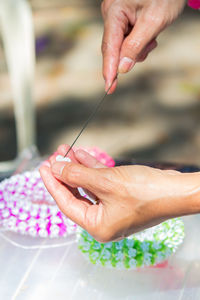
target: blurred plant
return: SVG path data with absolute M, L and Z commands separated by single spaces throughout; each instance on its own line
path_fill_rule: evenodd
M 192 83 L 190 83 L 186 82 L 188 83 L 181 83 L 180 87 L 182 91 L 188 93 L 188 94 L 192 94 L 198 98 L 200 101 L 200 83 L 199 85 Z

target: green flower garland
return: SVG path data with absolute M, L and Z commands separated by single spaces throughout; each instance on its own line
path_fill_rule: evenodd
M 98 242 L 84 230 L 80 229 L 78 233 L 78 247 L 82 252 L 93 264 L 122 269 L 130 269 L 139 268 L 147 266 L 152 266 L 160 263 L 166 260 L 171 254 L 175 252 L 178 246 L 183 242 L 184 236 L 184 225 L 181 219 L 176 218 L 164 222 L 158 225 L 139 233 L 134 234 L 129 237 L 117 242 L 111 242 L 103 244 Z

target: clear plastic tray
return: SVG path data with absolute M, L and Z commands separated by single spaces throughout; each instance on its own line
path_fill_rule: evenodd
M 199 216 L 184 217 L 186 236 L 184 242 L 176 254 L 172 256 L 166 265 L 160 268 L 148 268 L 135 271 L 127 271 L 113 270 L 95 266 L 86 261 L 78 249 L 75 240 L 69 240 L 69 245 L 57 248 L 37 249 L 25 249 L 12 245 L 0 236 L 0 264 L 1 268 L 0 277 L 0 299 L 8 300 L 12 299 L 29 300 L 41 300 L 70 299 L 85 300 L 92 299 L 114 300 L 119 299 L 128 300 L 132 299 L 137 300 L 178 299 L 199 299 L 200 291 L 200 249 L 199 232 L 200 220 Z M 36 239 L 9 233 L 8 237 L 20 244 L 30 246 L 37 244 L 44 246 L 50 240 Z
M 58 299 L 87 300 L 92 299 L 115 300 L 119 299 L 128 300 L 133 299 L 138 300 L 164 300 L 168 299 L 173 300 L 200 299 L 200 242 L 199 238 L 200 218 L 197 214 L 196 216 L 183 217 L 185 225 L 185 230 L 186 236 L 184 242 L 177 252 L 161 268 L 149 268 L 138 270 L 124 271 L 99 267 L 93 265 L 84 259 L 77 247 L 75 236 L 65 239 L 58 239 L 54 240 L 44 239 L 37 239 L 8 232 L 0 232 L 0 299 L 5 300 L 15 299 L 20 300 L 53 300 Z M 44 248 L 50 243 L 52 245 L 63 243 L 62 247 L 50 247 Z M 10 243 L 5 237 L 14 241 L 16 245 Z M 37 246 L 34 250 L 30 248 Z M 25 249 L 28 245 L 29 249 Z

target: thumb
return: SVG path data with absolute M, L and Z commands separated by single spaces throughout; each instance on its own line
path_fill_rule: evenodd
M 161 30 L 162 29 L 161 22 L 159 22 L 159 19 L 149 19 L 145 18 L 141 15 L 130 33 L 125 39 L 122 45 L 120 55 L 120 61 L 118 71 L 120 73 L 125 73 L 131 70 L 134 65 L 139 59 L 142 53 L 154 40 L 158 34 Z
M 104 186 L 104 176 L 101 175 L 99 171 L 104 169 L 102 169 L 88 168 L 80 164 L 76 164 L 63 162 L 57 162 L 52 165 L 52 166 L 51 170 L 54 176 L 62 182 L 74 188 L 81 187 L 88 190 L 93 193 L 96 194 L 98 191 L 103 190 Z

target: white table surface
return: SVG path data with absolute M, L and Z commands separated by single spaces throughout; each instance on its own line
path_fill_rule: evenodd
M 59 248 L 37 249 L 24 249 L 13 245 L 0 236 L 0 299 L 5 300 L 17 299 L 18 300 L 45 300 L 82 299 L 115 300 L 119 299 L 128 300 L 132 299 L 136 300 L 140 299 L 155 300 L 160 299 L 164 300 L 168 299 L 173 300 L 200 299 L 200 216 L 190 216 L 184 218 L 185 225 L 186 237 L 183 244 L 174 256 L 173 255 L 166 266 L 162 268 L 148 268 L 140 270 L 124 271 L 107 269 L 102 267 L 97 267 L 87 262 L 78 249 L 75 242 Z M 47 239 L 36 239 L 16 234 L 8 233 L 3 232 L 5 236 L 22 245 L 31 246 L 38 244 L 44 246 L 50 241 Z M 56 243 L 68 241 L 63 239 L 55 241 Z

